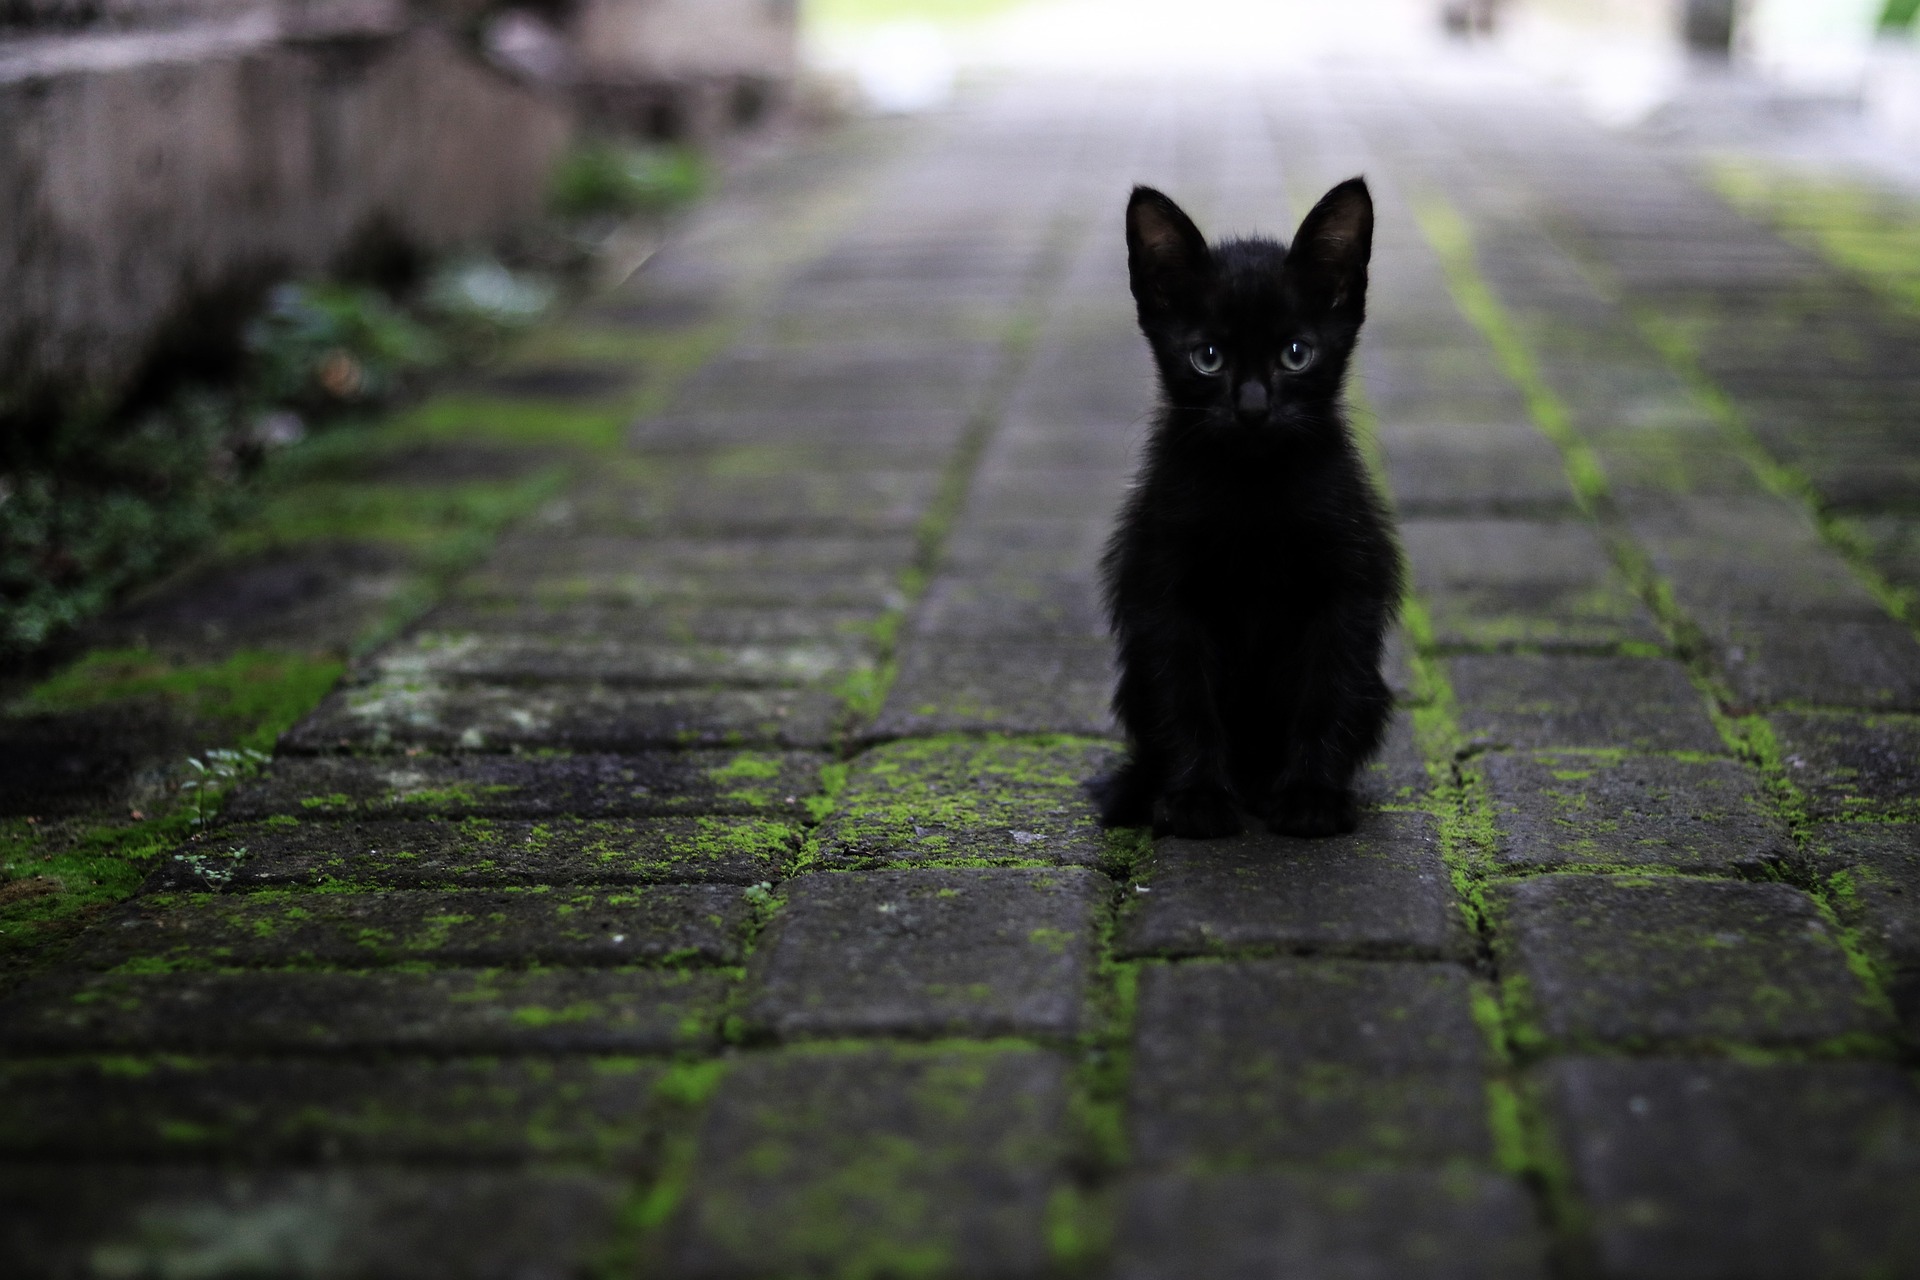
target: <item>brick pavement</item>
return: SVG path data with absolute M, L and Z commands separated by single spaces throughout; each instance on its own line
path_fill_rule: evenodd
M 1920 654 L 1910 630 L 1917 329 L 1823 262 L 1732 214 L 1667 157 L 1591 129 L 1546 96 L 1510 86 L 1435 92 L 1361 71 L 1285 84 L 1006 84 L 896 136 L 804 201 L 787 188 L 736 192 L 598 312 L 605 323 L 668 324 L 687 299 L 733 306 L 743 325 L 665 409 L 633 425 L 626 452 L 513 533 L 418 627 L 363 662 L 230 805 L 205 850 L 245 849 L 228 872 L 179 861 L 0 1005 L 0 1252 L 44 1275 L 1261 1276 L 1888 1276 L 1920 1272 L 1920 895 Z M 1217 230 L 1286 227 L 1327 184 L 1358 170 L 1372 178 L 1382 218 L 1359 398 L 1400 513 L 1417 592 L 1389 674 L 1404 706 L 1354 837 L 1189 842 L 1098 831 L 1082 784 L 1114 756 L 1093 563 L 1138 440 L 1149 387 L 1125 292 L 1118 214 L 1127 182 L 1151 178 Z

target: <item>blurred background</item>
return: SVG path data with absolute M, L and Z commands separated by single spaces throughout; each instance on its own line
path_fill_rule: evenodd
M 937 111 L 973 78 L 1012 74 L 1210 74 L 1342 58 L 1392 62 L 1412 77 L 1536 76 L 1562 85 L 1594 119 L 1691 145 L 1848 169 L 1895 189 L 1920 185 L 1920 48 L 1914 41 L 1916 0 L 1193 0 L 356 0 L 0 0 L 0 658 L 33 654 L 214 535 L 237 493 L 274 453 L 332 422 L 406 399 L 442 370 L 483 362 L 567 297 L 633 271 L 673 217 L 739 155 L 854 115 Z

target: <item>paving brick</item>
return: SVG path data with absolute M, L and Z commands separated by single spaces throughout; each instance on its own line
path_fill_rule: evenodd
M 589 488 L 570 494 L 570 528 L 660 534 L 740 536 L 888 535 L 913 532 L 936 496 L 940 477 L 935 469 L 884 469 L 868 458 L 837 469 L 824 469 L 829 460 L 814 456 L 772 472 L 756 467 L 764 451 L 741 450 L 734 456 L 719 454 L 704 459 L 703 473 L 656 473 L 653 484 L 626 482 Z
M 456 1158 L 473 1162 L 545 1158 L 593 1159 L 635 1166 L 655 1135 L 653 1090 L 666 1068 L 623 1059 L 596 1061 L 403 1060 L 386 1063 L 325 1061 L 213 1062 L 174 1059 L 155 1062 L 15 1061 L 0 1065 L 0 1152 L 10 1157 L 161 1158 L 218 1155 L 249 1160 Z
M 750 885 L 779 878 L 798 844 L 798 827 L 770 820 L 726 817 L 530 821 L 471 818 L 455 820 L 305 821 L 285 817 L 222 827 L 197 838 L 163 861 L 146 885 L 147 892 L 217 892 L 293 886 L 423 888 L 608 885 L 697 882 Z
M 1641 1061 L 1575 1058 L 1544 1068 L 1543 1087 L 1578 1189 L 1588 1205 L 1601 1272 L 1621 1278 L 1906 1275 L 1920 1266 L 1920 1099 L 1901 1072 L 1887 1064 L 1853 1063 L 1752 1065 L 1728 1062 Z
M 1172 1174 L 1137 1180 L 1124 1192 L 1114 1270 L 1116 1280 L 1184 1280 L 1198 1276 L 1245 1280 L 1275 1276 L 1353 1277 L 1357 1280 L 1519 1280 L 1547 1275 L 1546 1247 L 1527 1193 L 1513 1179 L 1463 1170 L 1316 1171 Z
M 982 644 L 1070 640 L 1093 645 L 1104 643 L 1109 632 L 1094 573 L 1080 569 L 1048 573 L 998 573 L 987 575 L 944 575 L 937 579 L 919 605 L 910 626 L 913 635 Z
M 438 816 L 453 818 L 647 817 L 690 814 L 795 817 L 805 814 L 803 799 L 817 790 L 826 755 L 808 752 L 696 751 L 618 755 L 497 756 L 374 758 L 281 758 L 261 777 L 241 785 L 223 807 L 223 817 L 238 822 L 282 815 L 318 819 L 369 819 Z
M 697 458 L 748 447 L 767 457 L 785 449 L 796 462 L 837 456 L 862 460 L 868 465 L 941 467 L 963 436 L 972 414 L 972 406 L 956 405 L 923 409 L 809 410 L 790 405 L 779 411 L 777 439 L 769 440 L 769 415 L 763 410 L 697 409 L 677 408 L 672 412 L 637 421 L 629 430 L 628 444 L 653 456 L 676 454 Z
M 963 1049 L 880 1048 L 850 1053 L 794 1052 L 741 1059 L 730 1071 L 707 1115 L 682 1208 L 671 1232 L 667 1273 L 676 1276 L 739 1277 L 828 1273 L 858 1265 L 870 1273 L 1013 1279 L 1048 1274 L 1047 1209 L 1066 1151 L 1067 1065 L 1051 1054 L 1030 1050 L 975 1047 Z
M 15 1052 L 129 1052 L 426 1051 L 444 1053 L 528 1053 L 555 1052 L 660 1053 L 711 1044 L 730 979 L 721 974 L 668 970 L 549 970 L 526 973 L 491 971 L 158 973 L 47 977 L 21 986 L 0 1007 L 0 1039 Z
M 989 344 L 859 344 L 737 348 L 707 366 L 688 386 L 682 402 L 700 409 L 734 408 L 778 412 L 794 409 L 934 410 L 971 405 L 992 373 L 1000 354 Z
M 838 694 L 827 691 L 750 689 L 624 689 L 581 683 L 540 685 L 444 683 L 410 676 L 387 678 L 338 690 L 280 740 L 281 749 L 288 752 L 385 751 L 408 747 L 440 751 L 502 751 L 553 748 L 583 752 L 635 752 L 666 747 L 746 745 L 785 747 L 823 747 L 835 741 L 846 704 Z
M 1920 1032 L 1920 830 L 1910 826 L 1868 823 L 1864 824 L 1823 824 L 1810 831 L 1810 844 L 1817 852 L 1817 867 L 1826 878 L 1830 897 L 1842 923 L 1857 930 L 1856 936 L 1880 968 L 1887 990 L 1910 1036 Z
M 660 885 L 603 889 L 323 892 L 274 890 L 228 895 L 180 894 L 143 897 L 82 934 L 62 957 L 63 964 L 97 969 L 129 964 L 178 970 L 282 965 L 359 968 L 428 963 L 453 966 L 610 965 L 665 961 L 732 964 L 742 959 L 742 937 L 754 908 L 741 888 L 720 885 Z
M 390 1277 L 423 1280 L 564 1280 L 588 1267 L 614 1239 L 628 1191 L 626 1179 L 595 1173 L 546 1169 L 222 1167 L 203 1163 L 125 1164 L 11 1162 L 0 1166 L 0 1254 L 21 1277 L 296 1275 L 308 1280 Z
M 1522 749 L 1609 748 L 1645 751 L 1724 752 L 1724 748 L 1702 704 L 1702 699 L 1679 664 L 1665 659 L 1519 654 L 1452 658 L 1443 664 L 1455 695 L 1461 729 L 1476 740 Z
M 1812 898 L 1787 885 L 1665 877 L 1642 878 L 1556 874 L 1498 888 L 1496 944 L 1506 974 L 1529 1004 L 1538 1033 L 1559 1044 L 1642 1046 L 1730 1042 L 1770 1045 L 1806 1045 L 1837 1037 L 1885 1032 L 1890 1022 L 1859 982 Z
M 1115 731 L 1108 707 L 1113 685 L 1109 644 L 1097 642 L 981 645 L 918 637 L 907 645 L 898 676 L 868 737 L 878 739 L 956 732 L 1059 733 L 1101 736 Z
M 1771 494 L 1748 498 L 1692 498 L 1632 517 L 1629 528 L 1670 585 L 1681 608 L 1704 622 L 1731 615 L 1743 618 L 1770 615 L 1840 618 L 1877 618 L 1885 612 L 1836 552 L 1827 546 L 1798 503 Z
M 1411 715 L 1404 711 L 1396 711 L 1390 721 L 1384 741 L 1378 753 L 1355 777 L 1354 788 L 1365 804 L 1401 806 L 1420 803 L 1433 786 L 1433 778 L 1415 739 Z
M 724 603 L 781 606 L 896 608 L 906 603 L 898 579 L 913 561 L 914 543 L 910 538 L 788 537 L 673 539 L 523 533 L 503 543 L 481 568 L 460 581 L 456 595 L 470 600 L 523 599 L 547 605 L 594 603 L 646 607 L 674 603 Z
M 1003 861 L 1095 865 L 1113 855 L 1087 789 L 1090 781 L 1115 768 L 1120 754 L 1112 743 L 1055 737 L 1021 739 L 990 736 L 904 740 L 873 747 L 856 758 L 832 813 L 818 828 L 814 856 L 822 867 L 841 867 L 948 861 Z
M 1719 663 L 1736 695 L 1749 707 L 1794 703 L 1873 710 L 1920 711 L 1920 645 L 1907 625 L 1890 617 L 1838 619 L 1763 615 L 1726 618 L 1707 625 Z
M 683 601 L 651 606 L 592 601 L 554 604 L 522 599 L 444 600 L 422 622 L 423 635 L 478 635 L 493 643 L 519 644 L 527 647 L 581 645 L 657 646 L 658 653 L 679 655 L 663 661 L 709 664 L 714 672 L 723 662 L 746 683 L 744 661 L 733 650 L 759 651 L 756 670 L 793 663 L 786 650 L 805 654 L 817 648 L 867 650 L 873 641 L 873 610 L 848 606 L 767 606 Z
M 584 640 L 563 635 L 498 635 L 437 631 L 416 632 L 407 642 L 378 654 L 367 666 L 374 677 L 451 682 L 590 682 L 616 686 L 802 686 L 836 682 L 856 672 L 871 672 L 876 665 L 874 644 L 853 637 L 728 645 L 638 640 L 614 634 Z
M 780 1038 L 870 1034 L 1070 1036 L 1081 1030 L 1098 926 L 1113 888 L 1107 878 L 1085 869 L 934 869 L 898 872 L 844 872 L 803 875 L 786 884 L 787 900 L 753 959 L 758 988 L 749 1005 L 749 1021 Z
M 1473 1018 L 1470 978 L 1452 964 L 1288 959 L 1149 967 L 1141 977 L 1129 1098 L 1129 1122 L 1134 1158 L 1148 1168 L 1185 1165 L 1238 1168 L 1290 1163 L 1439 1162 L 1490 1157 L 1485 1082 L 1486 1043 Z
M 1438 957 L 1455 954 L 1467 943 L 1431 818 L 1423 813 L 1369 813 L 1352 835 L 1312 840 L 1253 834 L 1219 840 L 1160 839 L 1129 898 L 1119 935 L 1123 955 L 1189 955 L 1261 950 L 1374 956 Z
M 1791 834 L 1769 803 L 1761 778 L 1748 766 L 1731 761 L 1678 760 L 1663 757 L 1560 753 L 1531 756 L 1495 753 L 1481 759 L 1496 816 L 1495 857 L 1507 867 L 1640 866 L 1681 869 L 1755 872 L 1788 859 L 1795 853 Z
M 1573 515 L 1575 507 L 1560 454 L 1531 424 L 1516 422 L 1475 425 L 1469 430 L 1450 423 L 1443 428 L 1424 427 L 1417 423 L 1383 422 L 1377 430 L 1394 504 L 1403 517 Z
M 1588 648 L 1625 643 L 1659 644 L 1661 632 L 1626 581 L 1614 570 L 1592 527 L 1578 520 L 1402 520 L 1400 533 L 1417 589 L 1422 593 L 1436 644 L 1481 647 Z
M 1807 796 L 1809 814 L 1815 818 L 1912 820 L 1920 817 L 1920 717 L 1789 711 L 1775 711 L 1768 715 L 1789 780 Z

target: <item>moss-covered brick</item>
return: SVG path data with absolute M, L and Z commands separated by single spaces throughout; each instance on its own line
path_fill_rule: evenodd
M 1912 820 L 1920 815 L 1920 717 L 1811 711 L 1779 710 L 1767 716 L 1787 780 L 1804 795 L 1811 817 L 1850 820 Z
M 1889 1065 L 1866 1063 L 1771 1064 L 1571 1058 L 1542 1069 L 1543 1093 L 1568 1156 L 1575 1187 L 1587 1202 L 1598 1264 L 1609 1274 L 1847 1275 L 1896 1277 L 1920 1269 L 1920 1173 L 1920 1097 L 1900 1071 Z
M 1116 766 L 1119 754 L 1111 743 L 1068 737 L 1011 738 L 991 735 L 904 740 L 871 748 L 854 759 L 832 815 L 819 828 L 813 858 L 823 867 L 954 862 L 992 862 L 1097 865 L 1108 855 L 1108 838 L 1101 830 L 1087 784 Z
M 1659 658 L 1513 654 L 1451 658 L 1443 664 L 1455 697 L 1460 730 L 1479 742 L 1525 749 L 1588 748 L 1715 753 L 1725 749 L 1685 669 L 1677 662 Z
M 239 1167 L 189 1159 L 154 1163 L 48 1162 L 0 1164 L 0 1194 L 9 1206 L 9 1262 L 27 1274 L 84 1274 L 89 1269 L 116 1274 L 268 1273 L 296 1265 L 315 1275 L 384 1275 L 481 1274 L 496 1267 L 516 1271 L 560 1265 L 585 1268 L 616 1230 L 625 1179 L 610 1174 L 550 1168 L 287 1166 Z
M 1224 1276 L 1243 1273 L 1250 1258 L 1282 1275 L 1321 1276 L 1383 1274 L 1437 1280 L 1530 1280 L 1546 1274 L 1547 1242 L 1526 1189 L 1515 1179 L 1469 1169 L 1406 1168 L 1358 1171 L 1326 1169 L 1166 1174 L 1129 1182 L 1120 1208 L 1119 1261 L 1113 1274 L 1121 1280 L 1182 1280 L 1197 1275 Z
M 1403 521 L 1399 529 L 1416 587 L 1423 595 L 1435 644 L 1487 648 L 1529 647 L 1590 649 L 1628 644 L 1658 646 L 1662 633 L 1627 581 L 1614 569 L 1593 528 L 1579 521 L 1419 519 Z
M 63 958 L 64 965 L 150 972 L 271 966 L 368 968 L 429 963 L 448 966 L 613 965 L 640 963 L 738 964 L 753 907 L 736 885 L 654 885 L 602 889 L 315 892 L 272 890 L 241 894 L 172 894 L 143 897 L 82 934 Z
M 841 697 L 830 691 L 770 689 L 636 689 L 585 682 L 523 684 L 448 682 L 410 673 L 389 675 L 339 689 L 281 741 L 292 752 L 431 750 L 450 751 L 564 750 L 586 752 L 633 752 L 680 746 L 826 747 L 836 739 L 843 708 Z
M 1114 732 L 1108 705 L 1111 696 L 1110 643 L 1064 639 L 1041 643 L 954 641 L 936 637 L 915 637 L 906 643 L 898 675 L 868 736 L 876 739 L 961 732 L 1101 736 Z
M 1373 956 L 1438 957 L 1459 954 L 1468 944 L 1434 824 L 1427 814 L 1386 812 L 1366 815 L 1357 833 L 1318 841 L 1258 834 L 1211 841 L 1161 840 L 1127 892 L 1119 938 L 1120 953 L 1127 956 L 1295 952 Z
M 525 532 L 502 544 L 480 569 L 464 578 L 455 595 L 461 600 L 530 600 L 549 606 L 598 603 L 648 607 L 678 603 L 893 608 L 905 603 L 897 580 L 912 561 L 916 546 L 911 538 L 798 537 L 656 538 Z
M 252 1160 L 332 1158 L 503 1160 L 534 1158 L 572 1158 L 632 1165 L 643 1158 L 653 1134 L 652 1086 L 664 1068 L 627 1059 L 393 1061 L 386 1063 L 314 1060 L 247 1062 L 162 1060 L 134 1073 L 83 1060 L 14 1061 L 0 1067 L 0 1152 L 16 1157 L 31 1155 L 95 1159 L 226 1157 Z
M 784 643 L 764 641 L 724 645 L 605 634 L 590 638 L 548 634 L 512 635 L 433 630 L 415 633 L 407 642 L 388 649 L 367 665 L 381 677 L 402 681 L 465 682 L 581 681 L 640 686 L 657 685 L 796 687 L 830 685 L 875 666 L 873 640 L 860 634 Z
M 756 1029 L 785 1039 L 877 1034 L 1071 1037 L 1084 1028 L 1096 941 L 1113 887 L 1105 877 L 1082 867 L 1053 869 L 1000 868 L 824 873 L 798 877 L 785 885 L 787 900 L 756 952 L 748 1021 Z
M 1486 1043 L 1474 1021 L 1469 975 L 1452 964 L 1282 959 L 1148 966 L 1141 977 L 1127 1118 L 1136 1162 L 1143 1168 L 1187 1167 L 1240 1168 L 1290 1163 L 1425 1162 L 1487 1159 L 1491 1154 L 1485 1100 Z
M 1490 754 L 1478 760 L 1494 810 L 1496 862 L 1510 868 L 1606 867 L 1758 872 L 1789 860 L 1795 852 L 1791 832 L 1773 807 L 1761 775 L 1746 765 L 1728 760 L 1690 760 L 1609 753 Z
M 690 970 L 617 969 L 611 970 L 164 973 L 49 976 L 31 981 L 0 1005 L 0 1037 L 19 1052 L 172 1052 L 403 1051 L 443 1053 L 661 1053 L 713 1044 L 730 975 Z
M 1911 826 L 1876 823 L 1835 823 L 1816 826 L 1809 834 L 1815 869 L 1841 924 L 1850 929 L 1879 971 L 1880 977 L 1910 1037 L 1920 1030 L 1920 830 Z
M 685 882 L 751 885 L 778 878 L 798 847 L 798 828 L 775 820 L 739 817 L 512 819 L 472 818 L 329 821 L 284 816 L 224 826 L 200 835 L 162 859 L 147 887 L 150 892 L 207 892 L 295 886 L 421 888 L 619 885 Z
M 1645 877 L 1556 874 L 1501 886 L 1490 896 L 1497 924 L 1495 942 L 1509 996 L 1532 1029 L 1554 1046 L 1604 1046 L 1648 1049 L 1745 1045 L 1783 1047 L 1857 1046 L 1891 1030 L 1891 1018 L 1876 994 L 1862 984 L 1813 898 L 1785 884 L 1717 881 L 1671 876 Z
M 238 822 L 280 815 L 319 820 L 426 817 L 551 818 L 643 817 L 694 814 L 798 817 L 806 812 L 801 800 L 818 788 L 824 754 L 743 750 L 694 750 L 623 755 L 592 754 L 427 756 L 376 758 L 322 757 L 282 758 L 262 777 L 239 788 L 223 813 Z
M 1041 1274 L 1047 1259 L 1046 1211 L 1054 1188 L 1064 1180 L 1068 1066 L 1049 1052 L 990 1044 L 761 1054 L 742 1061 L 727 1075 L 703 1124 L 680 1212 L 667 1231 L 669 1268 L 682 1274 L 814 1274 L 860 1280 L 897 1276 Z

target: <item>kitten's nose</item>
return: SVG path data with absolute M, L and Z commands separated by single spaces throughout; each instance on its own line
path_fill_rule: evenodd
M 1269 406 L 1268 392 L 1264 383 L 1258 380 L 1249 380 L 1242 383 L 1237 389 L 1235 397 L 1235 406 L 1238 413 L 1241 417 L 1251 418 L 1265 415 Z

